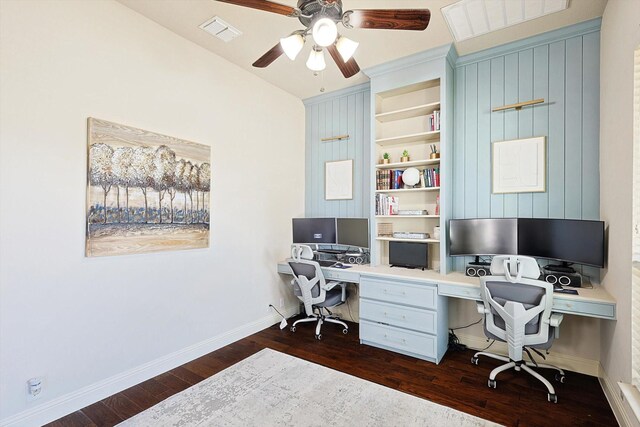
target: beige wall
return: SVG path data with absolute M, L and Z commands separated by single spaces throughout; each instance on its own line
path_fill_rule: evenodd
M 61 403 L 60 398 L 101 383 L 99 394 L 128 382 L 140 382 L 143 378 L 117 376 L 131 372 L 149 362 L 183 351 L 194 351 L 192 346 L 220 336 L 223 341 L 271 320 L 268 304 L 290 296 L 275 270 L 276 261 L 286 257 L 291 239 L 291 217 L 304 215 L 304 108 L 299 100 L 113 1 L 33 1 L 1 0 L 0 5 L 0 351 L 0 422 L 16 414 Z M 212 218 L 210 249 L 105 258 L 84 258 L 84 236 L 86 168 L 86 119 L 92 116 L 212 146 Z M 26 380 L 34 376 L 45 377 L 43 396 L 35 402 L 26 402 Z M 112 377 L 116 383 L 101 382 Z
M 608 224 L 608 266 L 604 272 L 603 283 L 608 292 L 617 300 L 617 321 L 601 323 L 601 363 L 610 381 L 630 382 L 631 376 L 631 286 L 632 198 L 633 84 L 633 66 L 634 50 L 640 43 L 640 0 L 609 0 L 603 16 L 601 35 L 601 78 L 600 95 L 601 99 L 600 156 L 601 218 Z

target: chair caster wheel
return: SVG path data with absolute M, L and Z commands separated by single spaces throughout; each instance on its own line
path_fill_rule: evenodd
M 475 365 L 478 365 L 479 363 L 479 358 L 475 356 L 471 358 L 471 363 Z
M 489 379 L 488 382 L 488 387 L 490 388 L 494 388 L 494 390 L 497 386 L 497 384 L 496 380 L 493 380 Z
M 561 383 L 565 383 L 565 375 L 564 375 L 557 373 L 555 376 L 555 380 Z
M 346 328 L 345 329 L 344 328 L 342 332 L 344 332 L 342 333 L 346 335 L 348 333 L 348 329 Z
M 321 334 L 317 334 L 316 336 L 315 334 L 315 338 L 318 340 L 321 340 L 322 336 Z
M 296 327 L 295 326 L 291 326 L 290 329 L 291 332 L 295 332 L 296 331 Z
M 557 400 L 557 395 L 555 394 L 548 393 L 548 401 L 553 403 L 557 403 L 558 399 Z

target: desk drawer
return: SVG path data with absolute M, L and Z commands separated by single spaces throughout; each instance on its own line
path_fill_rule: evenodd
M 481 295 L 480 286 L 473 287 L 471 286 L 465 286 L 455 285 L 440 283 L 438 286 L 438 294 L 444 296 L 466 299 L 475 300 L 481 300 Z
M 552 311 L 557 312 L 571 314 L 585 315 L 595 317 L 603 318 L 612 320 L 616 318 L 615 305 L 603 303 L 572 300 L 567 300 L 563 299 L 555 294 L 554 298 Z
M 421 309 L 399 306 L 391 304 L 367 300 L 360 300 L 360 318 L 376 322 L 380 322 L 391 325 L 427 333 L 435 334 L 437 323 L 437 312 Z
M 339 281 L 355 283 L 359 282 L 359 273 L 350 271 L 348 269 L 342 270 L 335 269 L 329 268 L 323 268 L 322 270 L 326 280 L 329 281 Z
M 437 309 L 437 288 L 433 285 L 419 285 L 379 279 L 367 278 L 362 277 L 360 283 L 360 296 L 363 298 L 368 298 L 380 300 L 386 302 L 399 303 L 424 308 L 433 309 Z
M 384 325 L 361 320 L 359 331 L 361 340 L 377 344 L 386 347 L 420 355 L 431 358 L 436 358 L 436 337 L 431 335 L 396 328 L 392 326 Z

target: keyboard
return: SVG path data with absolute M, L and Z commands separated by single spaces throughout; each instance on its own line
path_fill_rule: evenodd
M 337 261 L 323 260 L 319 260 L 321 261 L 317 261 L 321 267 L 329 267 L 335 264 L 336 262 Z

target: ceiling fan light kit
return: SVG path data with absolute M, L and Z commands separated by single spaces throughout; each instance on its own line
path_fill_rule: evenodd
M 295 60 L 297 56 L 303 48 L 305 41 L 305 37 L 301 34 L 295 33 L 287 37 L 280 39 L 280 43 L 285 53 L 291 60 Z
M 307 68 L 313 71 L 321 71 L 326 68 L 326 64 L 323 51 L 319 46 L 314 46 L 310 54 L 306 64 Z
M 293 61 L 303 48 L 307 35 L 311 34 L 315 43 L 306 64 L 309 69 L 315 72 L 324 70 L 326 66 L 323 48 L 326 48 L 345 78 L 349 78 L 357 74 L 360 69 L 353 56 L 360 43 L 338 35 L 337 24 L 341 24 L 346 28 L 402 30 L 424 31 L 430 22 L 430 11 L 426 9 L 364 9 L 343 11 L 343 0 L 298 0 L 297 7 L 292 7 L 267 0 L 217 0 L 222 2 L 297 18 L 306 29 L 297 31 L 287 37 L 280 39 L 280 43 L 272 48 L 254 63 L 253 66 L 263 68 L 269 65 L 284 53 Z

